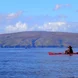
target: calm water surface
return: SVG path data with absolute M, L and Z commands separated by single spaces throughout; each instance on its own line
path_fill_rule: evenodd
M 40 48 L 33 48 L 31 49 L 0 49 L 0 78 L 78 78 L 78 55 L 69 56 L 67 55 L 59 55 L 49 56 L 48 53 L 49 51 L 58 52 L 64 52 L 65 48 L 42 48 L 44 49 Z M 78 48 L 74 48 L 74 51 L 78 51 Z

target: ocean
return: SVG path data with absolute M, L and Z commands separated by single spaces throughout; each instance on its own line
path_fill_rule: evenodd
M 67 49 L 65 48 L 30 48 L 26 49 L 22 48 L 1 48 L 0 51 L 0 78 L 78 78 L 78 55 L 71 55 L 73 56 L 65 55 L 56 55 L 50 56 L 49 57 L 48 52 L 63 52 Z M 72 49 L 76 52 L 78 51 L 78 48 L 76 48 Z

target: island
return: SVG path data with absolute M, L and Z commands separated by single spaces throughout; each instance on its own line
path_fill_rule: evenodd
M 41 31 L 26 31 L 24 32 L 11 33 L 5 34 L 0 34 L 0 48 L 32 48 L 43 47 L 41 48 L 48 47 L 66 47 L 70 45 L 73 47 L 78 47 L 78 42 L 77 44 L 78 38 L 78 33 L 74 33 L 62 32 L 55 32 Z

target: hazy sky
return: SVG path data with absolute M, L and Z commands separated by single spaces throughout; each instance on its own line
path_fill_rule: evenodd
M 77 30 L 78 24 L 78 0 L 0 0 L 0 33 L 8 33 L 13 32 L 28 31 L 52 31 L 67 32 L 74 32 L 78 33 L 78 28 Z

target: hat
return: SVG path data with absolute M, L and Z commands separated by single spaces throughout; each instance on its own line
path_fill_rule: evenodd
M 73 48 L 70 46 L 68 46 L 68 48 Z

